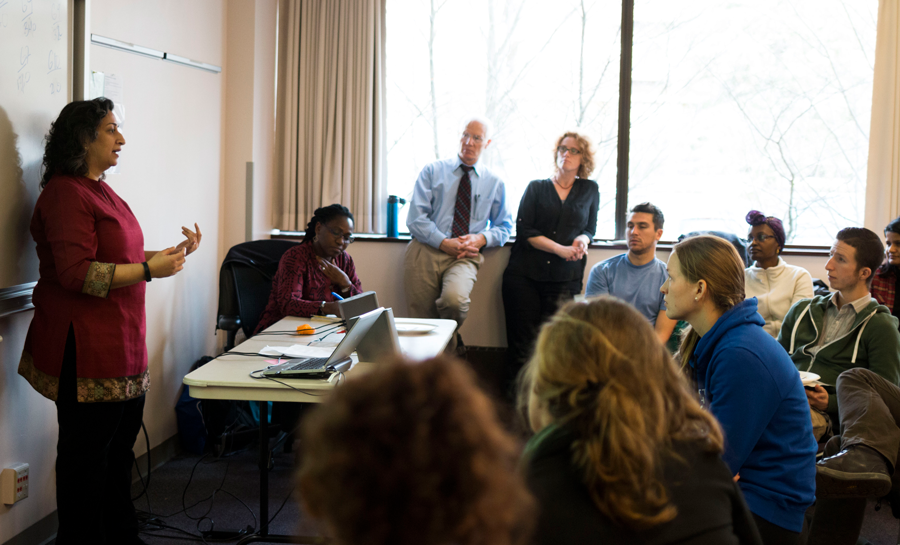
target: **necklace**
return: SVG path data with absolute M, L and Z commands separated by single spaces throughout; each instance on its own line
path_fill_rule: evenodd
M 564 186 L 560 183 L 556 177 L 552 178 L 553 183 L 557 185 L 562 189 L 564 190 L 568 190 L 572 188 L 575 182 L 574 181 L 568 186 Z

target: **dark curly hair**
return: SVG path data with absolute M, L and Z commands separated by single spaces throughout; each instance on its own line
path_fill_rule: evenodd
M 337 544 L 398 545 L 486 544 L 503 545 L 525 543 L 529 537 L 535 505 L 517 469 L 517 442 L 502 429 L 489 398 L 477 388 L 472 372 L 459 362 L 443 356 L 420 363 L 398 361 L 382 366 L 337 388 L 332 396 L 308 416 L 301 426 L 302 464 L 299 473 L 299 490 L 304 508 L 311 516 L 325 522 Z
M 786 242 L 786 237 L 782 221 L 774 216 L 766 216 L 758 210 L 752 210 L 745 216 L 745 220 L 751 227 L 764 224 L 769 226 L 772 230 L 780 250 L 783 250 Z
M 71 102 L 64 107 L 47 134 L 40 188 L 44 188 L 54 175 L 76 176 L 88 175 L 87 154 L 86 146 L 98 138 L 98 126 L 103 119 L 114 107 L 113 101 L 102 96 L 91 100 Z
M 315 231 L 316 225 L 320 223 L 326 223 L 336 217 L 347 217 L 350 221 L 354 221 L 353 215 L 348 208 L 336 203 L 316 209 L 313 216 L 307 225 L 304 237 L 302 242 L 312 241 L 316 234 Z

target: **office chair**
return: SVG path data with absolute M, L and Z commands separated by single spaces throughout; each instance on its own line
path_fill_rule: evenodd
M 231 350 L 235 345 L 236 332 L 241 329 L 247 338 L 251 337 L 268 302 L 273 280 L 282 256 L 286 251 L 299 243 L 282 240 L 260 240 L 242 243 L 232 247 L 225 257 L 220 272 L 219 300 L 216 329 L 223 329 L 226 333 L 225 351 Z
M 226 331 L 225 352 L 234 348 L 237 331 L 242 330 L 247 339 L 252 336 L 266 307 L 281 257 L 289 249 L 296 246 L 297 242 L 281 240 L 257 240 L 234 245 L 227 253 L 220 270 L 219 298 L 216 328 Z M 292 437 L 292 425 L 296 420 L 295 410 L 277 402 L 269 413 L 272 417 L 271 430 L 279 430 L 275 442 L 270 449 L 269 468 L 273 466 L 272 453 L 283 444 L 287 453 L 292 448 L 288 439 Z M 221 452 L 229 444 L 245 444 L 257 436 L 259 430 L 249 427 L 243 431 L 232 433 L 227 437 L 223 437 L 217 452 Z M 287 426 L 278 425 L 279 417 Z

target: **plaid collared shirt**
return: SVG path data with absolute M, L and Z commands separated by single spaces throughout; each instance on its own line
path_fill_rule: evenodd
M 885 272 L 877 271 L 872 281 L 871 292 L 872 296 L 879 303 L 884 305 L 894 313 L 895 296 L 897 280 L 897 276 L 893 267 L 889 267 Z

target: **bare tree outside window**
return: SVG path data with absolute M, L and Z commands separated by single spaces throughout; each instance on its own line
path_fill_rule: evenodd
M 598 0 L 562 0 L 554 3 L 531 0 L 389 0 L 387 7 L 387 88 L 388 188 L 390 193 L 409 197 L 418 174 L 426 163 L 451 156 L 458 150 L 461 119 L 470 114 L 484 114 L 494 122 L 492 143 L 481 159 L 506 181 L 509 206 L 515 214 L 524 189 L 531 180 L 549 177 L 553 172 L 553 150 L 557 137 L 570 128 L 584 131 L 599 146 L 594 178 L 601 185 L 601 216 L 597 236 L 609 238 L 614 235 L 615 164 L 618 88 L 619 28 L 622 8 L 617 3 Z M 405 209 L 399 220 L 405 222 Z
M 838 228 L 862 223 L 878 0 L 644 0 L 635 2 L 628 199 L 630 205 L 647 200 L 659 205 L 667 216 L 665 240 L 696 229 L 716 229 L 745 234 L 744 214 L 752 208 L 783 218 L 791 244 L 829 244 Z M 483 113 L 494 120 L 493 142 L 481 159 L 506 180 L 510 208 L 515 212 L 527 182 L 552 175 L 554 141 L 565 130 L 576 129 L 590 136 L 597 148 L 594 174 L 601 191 L 597 238 L 614 237 L 619 84 L 621 4 L 607 0 L 387 0 L 387 80 L 388 192 L 409 198 L 416 177 L 426 163 L 456 154 L 463 116 Z
M 863 223 L 877 9 L 877 0 L 771 0 L 672 2 L 665 0 L 647 0 L 635 5 L 634 55 L 629 204 L 651 199 L 663 208 L 667 217 L 667 239 L 697 229 L 721 229 L 741 235 L 747 230 L 743 215 L 754 208 L 783 219 L 789 244 L 828 245 L 839 228 Z

